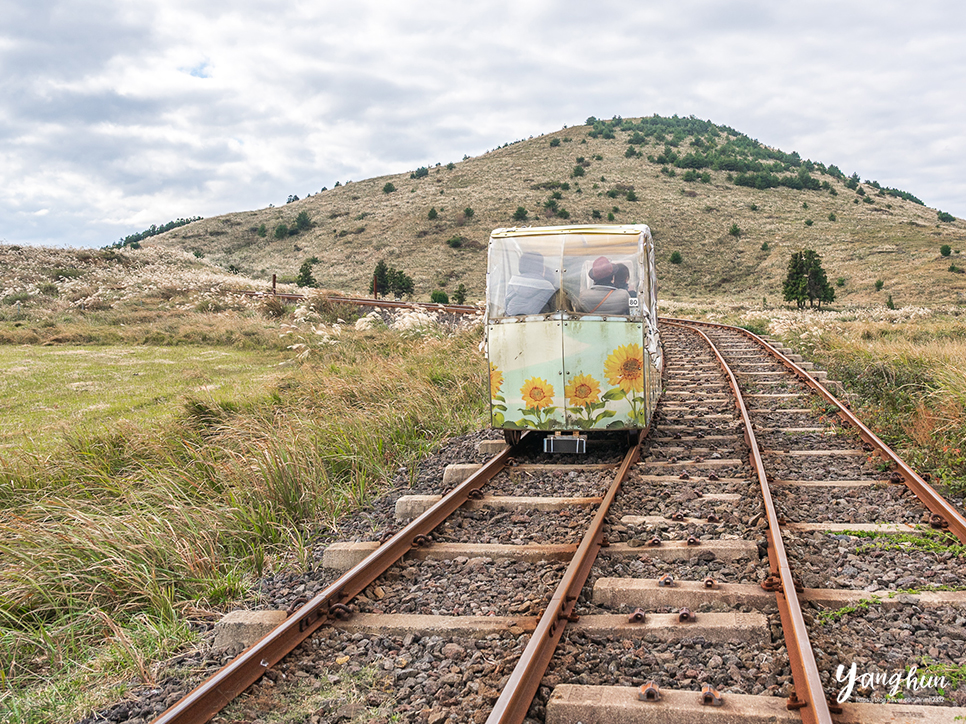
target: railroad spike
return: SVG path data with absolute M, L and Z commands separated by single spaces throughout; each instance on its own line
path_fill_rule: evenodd
M 628 620 L 629 623 L 643 623 L 645 620 L 645 612 L 642 608 L 637 608 L 634 612 L 629 615 Z
M 667 573 L 658 578 L 658 586 L 663 587 L 674 587 L 674 578 L 671 574 Z
M 690 608 L 682 607 L 678 613 L 678 618 L 679 622 L 686 623 L 690 623 L 695 621 L 696 617 L 694 613 L 690 611 Z
M 702 705 L 719 707 L 723 705 L 723 699 L 721 693 L 715 689 L 709 684 L 706 683 L 702 685 L 701 700 Z
M 661 698 L 661 694 L 658 686 L 654 681 L 650 681 L 640 686 L 638 694 L 638 699 L 642 701 L 659 701 Z

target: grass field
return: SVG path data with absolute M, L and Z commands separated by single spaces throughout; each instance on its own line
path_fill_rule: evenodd
M 191 255 L 147 251 L 129 256 L 46 251 L 36 254 L 7 247 L 0 264 L 9 299 L 0 305 L 0 528 L 0 724 L 72 721 L 123 696 L 130 686 L 150 683 L 167 674 L 166 661 L 196 639 L 190 622 L 213 617 L 256 596 L 259 577 L 308 565 L 317 536 L 336 531 L 341 518 L 383 491 L 401 466 L 410 470 L 448 436 L 481 428 L 485 421 L 486 369 L 478 328 L 455 330 L 411 317 L 396 326 L 355 327 L 356 310 L 331 305 L 321 296 L 296 307 L 230 292 L 250 283 L 234 276 L 215 277 Z M 661 315 L 702 317 L 775 333 L 826 367 L 852 391 L 855 409 L 922 471 L 955 489 L 966 487 L 964 410 L 966 406 L 966 318 L 960 309 L 845 307 L 819 312 L 710 301 L 694 304 L 664 300 Z M 49 283 L 54 267 L 78 272 Z
M 0 345 L 0 365 L 6 372 L 0 379 L 0 447 L 45 447 L 67 433 L 74 435 L 96 435 L 118 430 L 130 424 L 143 425 L 168 420 L 188 395 L 216 402 L 243 399 L 264 389 L 278 374 L 283 355 L 277 351 L 239 350 L 225 347 L 5 346 Z

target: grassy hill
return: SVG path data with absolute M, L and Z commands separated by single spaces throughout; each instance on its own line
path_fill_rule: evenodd
M 789 253 L 802 248 L 816 249 L 837 292 L 836 303 L 883 303 L 890 293 L 897 303 L 966 303 L 966 276 L 948 270 L 966 265 L 966 221 L 940 221 L 936 210 L 920 205 L 912 195 L 847 176 L 835 167 L 771 149 L 732 129 L 693 119 L 655 117 L 572 127 L 510 144 L 460 162 L 350 183 L 280 206 L 204 219 L 151 238 L 143 243 L 185 249 L 214 264 L 259 279 L 293 279 L 301 263 L 314 255 L 321 260 L 313 272 L 320 286 L 352 293 L 364 293 L 375 262 L 382 258 L 413 276 L 418 298 L 426 298 L 433 289 L 451 290 L 462 281 L 473 299 L 482 297 L 488 233 L 501 226 L 608 222 L 649 224 L 657 241 L 662 298 L 697 299 L 720 296 L 777 303 Z M 294 235 L 274 235 L 280 223 L 292 228 L 303 211 L 311 224 Z M 806 188 L 753 188 L 738 183 L 795 183 L 804 178 Z M 527 211 L 526 221 L 513 220 L 519 206 Z M 673 266 L 668 260 L 674 250 L 683 260 Z M 940 256 L 941 245 L 952 247 L 951 257 Z

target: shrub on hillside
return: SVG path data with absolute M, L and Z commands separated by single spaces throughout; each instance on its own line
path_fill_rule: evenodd
M 383 193 L 388 194 L 393 192 L 397 189 L 392 182 L 387 182 L 382 189 Z
M 939 211 L 937 212 L 938 220 L 941 222 L 953 222 L 955 219 L 955 217 L 947 212 Z
M 312 266 L 319 261 L 317 257 L 311 257 L 303 262 L 296 277 L 295 284 L 300 287 L 316 287 L 317 283 L 312 274 Z
M 670 256 L 669 261 L 673 264 L 678 264 L 682 263 L 683 259 L 681 253 L 678 251 L 673 251 Z
M 431 302 L 439 304 L 449 304 L 449 298 L 445 291 L 439 290 L 434 290 L 431 294 Z
M 528 212 L 526 208 L 522 206 L 518 206 L 516 210 L 513 215 L 513 219 L 516 221 L 525 221 L 528 216 Z
M 812 250 L 803 250 L 792 253 L 787 270 L 787 274 L 783 284 L 783 297 L 785 301 L 795 301 L 798 308 L 803 308 L 806 302 L 812 307 L 816 301 L 820 309 L 823 303 L 834 301 L 835 295 L 834 290 L 828 282 L 825 272 L 821 265 L 820 256 Z
M 432 221 L 432 220 L 436 220 L 438 216 L 438 213 L 434 206 L 429 210 L 428 215 L 428 219 Z
M 952 251 L 950 245 L 945 244 L 940 247 L 940 252 L 941 256 L 946 257 L 950 256 Z
M 733 223 L 729 229 L 728 234 L 736 238 L 740 238 L 742 232 L 737 223 Z

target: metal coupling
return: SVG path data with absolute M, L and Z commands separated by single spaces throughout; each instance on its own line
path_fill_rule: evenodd
M 432 536 L 421 534 L 414 537 L 413 541 L 413 545 L 419 547 L 425 547 L 430 545 L 433 541 Z
M 760 583 L 761 588 L 769 592 L 778 592 L 782 591 L 782 585 L 780 577 L 774 574 L 771 574 Z
M 638 699 L 642 701 L 659 701 L 661 698 L 661 694 L 659 688 L 654 681 L 650 681 L 640 686 L 638 694 Z
M 704 579 L 703 584 L 706 589 L 717 589 L 718 585 L 716 581 L 710 576 Z
M 687 540 L 687 546 L 696 546 L 700 545 L 700 541 L 694 534 L 690 534 Z
M 340 603 L 336 603 L 329 606 L 328 615 L 338 620 L 346 620 L 351 614 L 351 610 L 344 604 Z
M 662 540 L 659 536 L 655 536 L 647 541 L 646 545 L 652 547 L 662 546 Z
M 658 580 L 658 586 L 663 587 L 674 587 L 674 577 L 670 574 L 663 574 Z
M 645 612 L 642 608 L 637 608 L 634 612 L 629 615 L 628 619 L 628 623 L 643 623 L 645 620 Z
M 689 608 L 681 608 L 678 613 L 679 622 L 685 623 L 689 623 L 694 622 L 696 618 L 695 614 L 691 612 Z
M 709 684 L 703 684 L 701 694 L 701 704 L 707 706 L 714 706 L 718 707 L 723 705 L 723 699 L 721 693 L 715 689 Z

